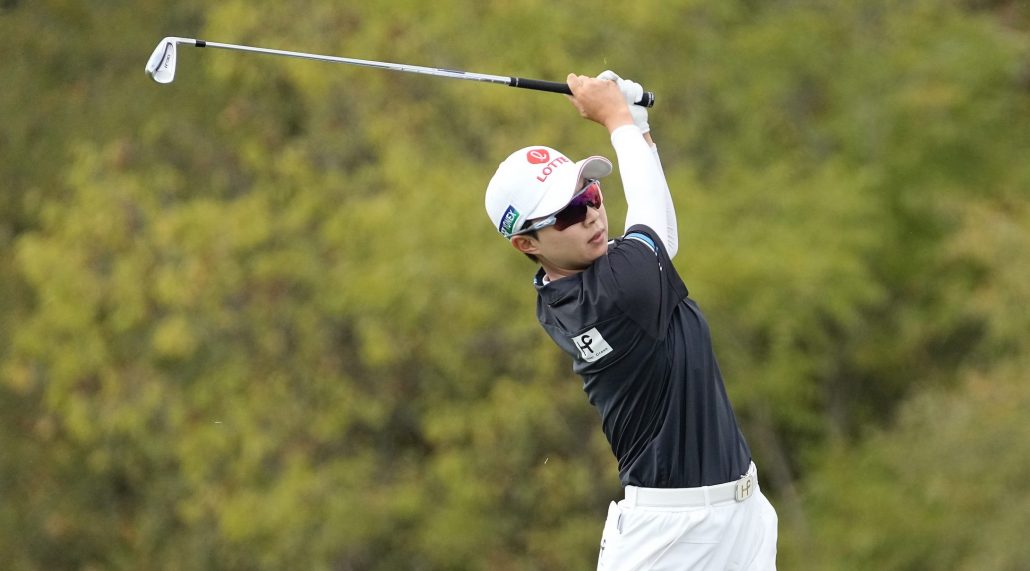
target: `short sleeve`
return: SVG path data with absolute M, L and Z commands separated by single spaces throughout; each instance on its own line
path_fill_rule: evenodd
M 680 301 L 687 296 L 687 289 L 676 272 L 662 242 L 651 228 L 643 225 L 635 225 L 610 249 L 607 258 L 611 282 L 610 288 L 615 294 L 615 301 L 618 307 L 654 338 L 663 339 L 668 322 Z

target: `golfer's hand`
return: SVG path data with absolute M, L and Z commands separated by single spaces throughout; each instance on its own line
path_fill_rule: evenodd
M 593 78 L 581 75 L 569 74 L 567 82 L 573 94 L 570 99 L 582 116 L 605 126 L 610 132 L 621 126 L 635 123 L 623 95 L 616 83 L 608 80 Z
M 634 104 L 641 99 L 644 91 L 641 85 L 631 80 L 621 78 L 618 74 L 610 70 L 607 70 L 598 76 L 598 79 L 612 81 L 618 86 L 628 105 L 629 110 L 635 125 L 640 129 L 643 134 L 647 134 L 650 130 L 648 122 L 648 111 L 646 107 Z

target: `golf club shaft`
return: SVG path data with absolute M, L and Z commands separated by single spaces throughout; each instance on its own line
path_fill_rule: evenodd
M 483 82 L 506 85 L 513 87 L 573 95 L 566 83 L 555 82 L 532 79 L 483 74 L 454 70 L 366 60 L 257 47 L 196 40 L 186 40 L 181 43 L 191 43 L 197 47 L 215 48 L 283 56 L 345 64 L 402 72 L 415 73 L 448 78 Z M 646 91 L 637 105 L 651 107 L 654 103 L 654 94 Z

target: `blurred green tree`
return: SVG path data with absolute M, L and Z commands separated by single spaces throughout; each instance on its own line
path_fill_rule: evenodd
M 702 0 L 624 4 L 396 1 L 342 6 L 323 2 L 146 2 L 93 5 L 53 1 L 0 4 L 0 105 L 0 320 L 0 549 L 14 569 L 592 569 L 606 503 L 620 494 L 613 460 L 568 364 L 534 323 L 530 266 L 495 236 L 482 212 L 482 193 L 494 164 L 514 148 L 544 142 L 575 156 L 608 152 L 603 134 L 556 96 L 318 63 L 183 49 L 177 82 L 160 88 L 143 78 L 142 63 L 158 39 L 167 34 L 547 79 L 614 68 L 659 93 L 652 122 L 679 209 L 682 246 L 677 264 L 711 321 L 730 390 L 781 518 L 783 568 L 881 567 L 1014 568 L 1026 555 L 1008 533 L 1022 522 L 1015 508 L 988 527 L 959 527 L 1019 488 L 1020 455 L 998 456 L 1006 434 L 1016 435 L 1026 344 L 1030 166 L 1028 10 L 1017 2 L 755 2 Z M 613 228 L 625 210 L 613 178 L 608 194 Z M 880 521 L 879 498 L 895 499 Z

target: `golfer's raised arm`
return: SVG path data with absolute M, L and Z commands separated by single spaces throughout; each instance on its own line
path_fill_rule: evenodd
M 612 133 L 612 141 L 617 153 L 629 207 L 625 227 L 625 231 L 637 224 L 644 224 L 651 228 L 659 235 L 670 257 L 674 257 L 678 249 L 678 229 L 674 207 L 657 149 L 650 134 L 647 109 L 631 104 L 643 94 L 641 84 L 619 77 L 614 71 L 608 70 L 599 75 L 598 79 L 610 80 L 618 86 L 625 99 L 634 123 L 649 148 L 650 164 L 639 147 L 638 137 L 627 129 L 618 134 Z
M 648 144 L 641 135 L 639 128 L 634 125 L 619 128 L 611 133 L 611 140 L 616 152 L 627 203 L 626 230 L 636 225 L 644 225 L 652 229 L 662 241 L 670 257 L 674 256 L 678 248 L 678 230 L 670 193 L 657 154 L 657 149 Z
M 662 241 L 670 257 L 674 256 L 678 248 L 678 230 L 671 196 L 657 152 L 650 135 L 646 109 L 626 103 L 637 97 L 642 89 L 639 84 L 621 78 L 613 72 L 605 71 L 597 79 L 569 74 L 568 82 L 573 95 L 571 99 L 581 115 L 605 126 L 609 131 L 617 156 L 628 207 L 625 229 L 640 224 L 651 228 Z

